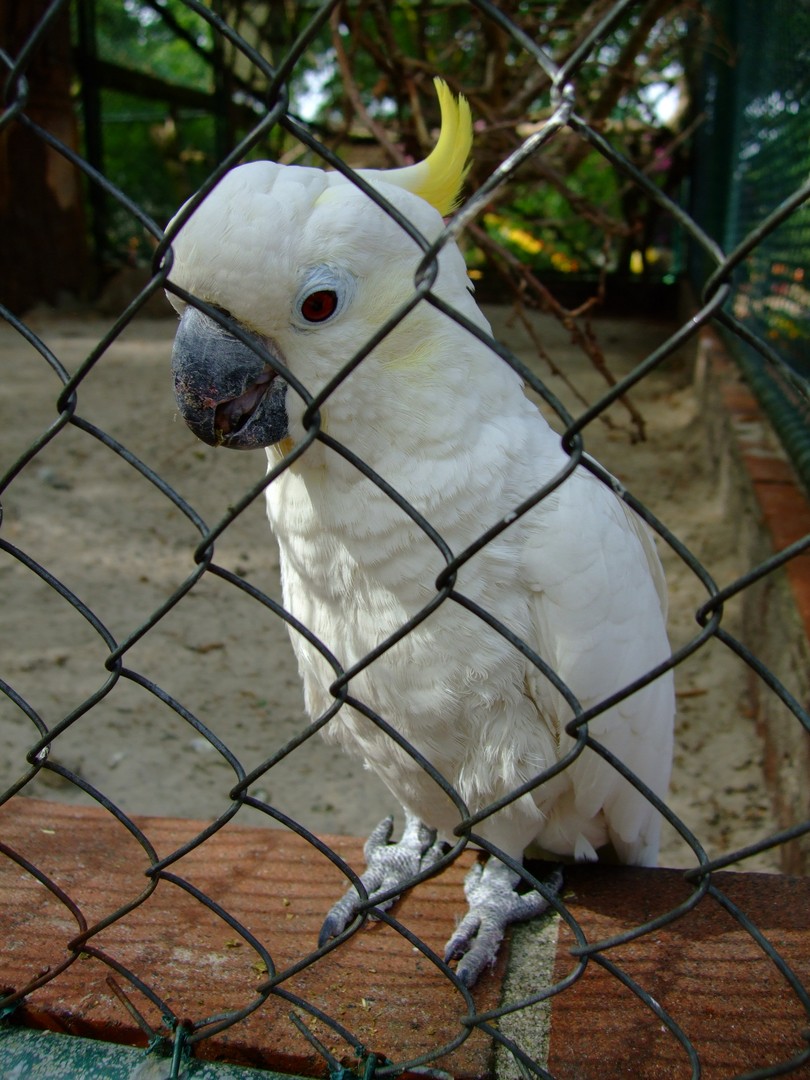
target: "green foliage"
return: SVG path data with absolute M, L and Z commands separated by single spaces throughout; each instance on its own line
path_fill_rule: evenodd
M 135 0 L 96 0 L 96 49 L 100 62 L 166 82 L 165 100 L 101 87 L 102 140 L 106 175 L 160 225 L 164 225 L 181 203 L 201 184 L 216 161 L 216 122 L 210 110 L 176 106 L 172 100 L 172 86 L 180 86 L 208 94 L 213 91 L 213 70 L 204 53 L 211 54 L 213 36 L 205 21 L 190 12 L 182 0 L 163 0 L 168 15 L 199 48 L 194 48 L 148 4 Z M 115 261 L 148 261 L 152 253 L 140 226 L 118 202 L 110 201 L 105 221 L 109 253 Z
M 214 120 L 210 114 L 181 111 L 177 114 L 157 103 L 146 103 L 134 96 L 106 90 L 102 95 L 102 113 L 104 128 L 104 145 L 107 176 L 162 227 L 183 202 L 202 184 L 216 162 Z M 108 240 L 111 250 L 121 256 L 148 261 L 151 257 L 151 249 L 139 226 L 122 206 L 114 202 L 107 223 Z
M 514 252 L 536 270 L 559 273 L 592 274 L 604 269 L 613 270 L 616 266 L 608 264 L 604 247 L 604 231 L 597 222 L 585 214 L 571 217 L 571 197 L 580 200 L 583 206 L 595 204 L 606 217 L 621 220 L 620 179 L 601 155 L 591 151 L 566 179 L 569 194 L 565 194 L 550 185 L 518 184 L 506 207 L 509 218 L 518 228 L 526 231 L 542 245 L 535 253 L 525 243 Z
M 441 74 L 468 96 L 477 122 L 475 160 L 469 186 L 474 187 L 523 140 L 523 129 L 542 121 L 552 109 L 551 85 L 528 51 L 467 3 L 401 0 L 389 5 L 346 2 L 339 10 L 341 17 L 323 25 L 305 49 L 288 82 L 291 111 L 312 123 L 322 139 L 354 165 L 385 167 L 417 159 L 428 150 L 439 118 L 431 76 Z M 259 69 L 181 0 L 96 0 L 98 54 L 102 60 L 166 83 L 165 100 L 104 89 L 102 103 L 106 169 L 111 178 L 161 223 L 196 189 L 223 153 L 249 131 L 265 105 L 266 79 Z M 492 238 L 537 272 L 593 275 L 634 264 L 637 250 L 669 239 L 655 236 L 655 210 L 638 197 L 632 206 L 624 196 L 621 180 L 599 155 L 563 137 L 526 165 L 518 178 L 500 192 L 482 224 Z M 688 25 L 679 15 L 680 5 L 649 0 L 626 13 L 576 75 L 577 111 L 619 142 L 624 152 L 643 161 L 664 131 L 653 100 L 682 82 Z M 313 2 L 212 0 L 212 8 L 271 63 L 280 64 L 319 6 Z M 544 3 L 509 2 L 502 7 L 529 36 L 557 58 L 567 55 L 601 7 L 590 0 L 558 0 Z M 248 155 L 309 164 L 308 155 L 278 126 Z M 110 247 L 123 256 L 147 255 L 124 211 L 115 209 L 108 225 Z M 194 108 L 171 92 L 176 86 L 208 96 L 208 108 Z M 470 247 L 471 266 L 483 254 Z
M 100 57 L 123 66 L 162 78 L 169 82 L 209 92 L 213 91 L 213 73 L 210 65 L 151 5 L 138 0 L 96 0 L 97 51 Z M 162 0 L 160 5 L 174 22 L 194 40 L 202 52 L 213 53 L 213 34 L 209 25 L 187 7 L 183 0 Z

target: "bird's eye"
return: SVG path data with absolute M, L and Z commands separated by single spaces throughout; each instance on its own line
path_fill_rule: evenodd
M 336 310 L 338 306 L 338 297 L 336 291 L 329 289 L 321 289 L 311 293 L 302 300 L 300 307 L 300 313 L 307 322 L 314 323 L 322 322 L 329 318 Z
M 306 269 L 292 305 L 292 323 L 298 330 L 313 331 L 333 319 L 340 317 L 350 303 L 356 290 L 356 278 L 346 267 L 321 264 Z

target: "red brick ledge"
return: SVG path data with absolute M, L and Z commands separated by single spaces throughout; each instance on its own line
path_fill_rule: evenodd
M 745 929 L 710 895 L 677 921 L 603 955 L 644 987 L 686 1033 L 709 1080 L 792 1059 L 808 1046 L 802 1034 L 810 1020 L 787 982 Z M 466 1009 L 462 997 L 407 941 L 383 924 L 372 925 L 314 966 L 284 984 L 340 1021 L 372 1050 L 398 1061 L 408 1060 L 455 1037 Z M 264 943 L 280 967 L 312 949 L 324 911 L 341 886 L 339 876 L 307 843 L 284 831 L 230 824 L 172 868 L 219 903 Z M 199 1019 L 249 1003 L 263 975 L 257 954 L 237 933 L 177 886 L 163 881 L 145 903 L 98 935 L 92 942 L 155 989 L 179 1016 Z M 599 962 L 591 961 L 575 984 L 552 999 L 501 1021 L 501 1027 L 557 1078 L 604 1080 L 631 1072 L 641 1079 L 692 1076 L 687 1053 L 656 1015 Z M 0 837 L 41 869 L 77 902 L 88 920 L 96 920 L 142 891 L 145 855 L 122 827 L 105 811 L 16 798 L 0 810 Z M 589 942 L 620 934 L 678 905 L 693 892 L 679 871 L 572 867 L 567 876 L 565 903 Z M 112 970 L 94 955 L 78 959 L 28 996 L 13 1017 L 20 1024 L 144 1047 L 147 1039 L 106 981 Z M 76 922 L 63 903 L 15 862 L 0 856 L 0 909 L 3 913 L 2 983 L 18 987 L 65 960 L 64 944 L 76 933 Z M 810 983 L 810 879 L 720 872 L 712 880 L 764 933 L 806 988 Z M 539 921 L 516 929 L 507 958 L 474 991 L 478 1010 L 521 999 L 575 971 L 574 938 L 565 920 Z M 288 1020 L 289 1004 L 272 997 L 244 1020 L 200 1044 L 198 1055 L 302 1075 L 324 1075 L 323 1062 Z M 396 915 L 438 952 L 463 904 L 461 880 L 472 856 L 465 855 L 454 867 L 411 892 L 396 908 Z M 459 1049 L 432 1064 L 454 1077 L 484 1080 L 519 1076 L 511 1056 L 494 1053 L 490 1038 L 476 1030 Z M 138 821 L 163 856 L 203 828 L 200 822 L 154 818 Z M 157 1010 L 122 977 L 115 982 L 155 1028 L 161 1023 Z M 356 866 L 361 858 L 358 839 L 335 837 L 329 842 Z M 347 1046 L 313 1022 L 312 1027 L 338 1057 L 352 1063 Z

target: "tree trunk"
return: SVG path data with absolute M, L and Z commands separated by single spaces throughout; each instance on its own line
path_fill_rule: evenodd
M 77 123 L 70 92 L 72 75 L 69 10 L 67 3 L 37 40 L 24 73 L 25 83 L 18 81 L 4 105 L 13 111 L 22 103 L 21 111 L 12 115 L 0 132 L 0 298 L 15 314 L 40 301 L 55 304 L 66 293 L 84 297 L 89 291 L 88 272 L 89 264 L 80 173 L 58 151 L 48 146 L 25 122 L 25 117 L 74 150 L 78 144 Z M 36 30 L 49 5 L 47 0 L 0 0 L 0 46 L 14 62 Z

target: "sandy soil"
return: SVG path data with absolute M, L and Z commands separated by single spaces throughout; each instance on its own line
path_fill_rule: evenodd
M 69 424 L 24 467 L 4 495 L 2 537 L 48 569 L 84 602 L 117 642 L 127 640 L 195 570 L 193 554 L 200 532 L 161 492 L 92 434 Z M 125 654 L 124 664 L 178 700 L 218 736 L 249 772 L 305 724 L 296 667 L 281 620 L 221 579 L 209 573 Z M 236 769 L 200 733 L 134 679 L 122 677 L 107 695 L 57 737 L 52 757 L 129 812 L 210 818 L 225 810 Z M 174 321 L 139 319 L 107 350 L 79 390 L 76 415 L 117 439 L 189 502 L 206 523 L 215 523 L 263 475 L 264 455 L 216 452 L 195 441 L 175 413 L 168 372 Z M 774 828 L 760 766 L 761 750 L 746 706 L 744 673 L 737 658 L 713 641 L 678 671 L 679 710 L 671 804 L 712 856 L 754 840 Z M 682 355 L 645 379 L 633 396 L 648 425 L 647 442 L 630 443 L 624 409 L 612 407 L 613 429 L 597 422 L 587 432 L 586 445 L 700 557 L 720 584 L 736 576 L 733 522 L 724 521 L 714 479 L 705 457 L 686 358 Z M 51 728 L 105 685 L 108 647 L 88 621 L 17 559 L 0 550 L 2 675 Z M 375 777 L 315 737 L 257 782 L 255 791 L 317 832 L 365 834 L 394 804 Z M 4 472 L 54 420 L 59 381 L 42 358 L 9 327 L 0 328 L 0 472 Z M 278 558 L 259 499 L 217 541 L 215 562 L 278 598 Z M 112 323 L 108 318 L 55 317 L 41 312 L 28 321 L 69 372 L 80 366 Z M 626 373 L 674 329 L 665 323 L 600 319 L 595 327 L 614 374 Z M 34 724 L 4 695 L 0 699 L 0 790 L 24 773 L 25 754 L 36 738 Z M 690 569 L 663 547 L 671 594 L 671 638 L 676 646 L 697 633 L 693 613 L 706 594 Z M 554 320 L 537 316 L 535 324 L 552 359 L 590 399 L 603 387 Z M 498 335 L 546 377 L 524 331 L 505 307 L 488 311 Z M 44 770 L 24 789 L 27 795 L 77 802 L 90 797 L 55 772 Z M 675 833 L 666 829 L 661 864 L 690 865 L 694 859 Z M 776 869 L 776 855 L 766 854 L 745 864 L 748 869 Z M 572 401 L 560 378 L 547 381 L 563 401 Z M 267 820 L 245 809 L 246 823 Z M 732 628 L 737 617 L 732 603 L 726 615 Z

